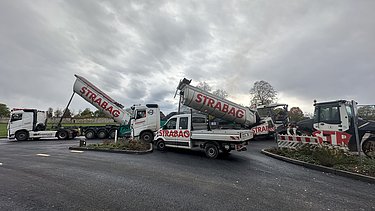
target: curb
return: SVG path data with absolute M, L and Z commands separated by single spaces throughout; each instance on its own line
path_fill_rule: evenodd
M 351 178 L 353 179 L 360 180 L 366 182 L 375 184 L 375 177 L 363 175 L 347 171 L 334 169 L 329 167 L 326 167 L 321 165 L 317 165 L 305 162 L 282 156 L 269 152 L 262 148 L 261 153 L 279 160 L 285 161 L 291 163 L 302 166 L 308 168 L 333 174 Z
M 128 150 L 110 149 L 94 149 L 86 147 L 69 147 L 69 150 L 76 150 L 91 151 L 106 152 L 115 153 L 132 154 L 137 154 L 142 155 L 140 154 L 145 154 L 153 152 L 153 148 L 152 144 L 150 144 L 151 146 L 149 150 L 143 151 Z

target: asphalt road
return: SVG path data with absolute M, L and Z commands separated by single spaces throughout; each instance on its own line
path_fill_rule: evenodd
M 260 153 L 260 149 L 276 145 L 271 140 L 253 141 L 246 152 L 232 152 L 230 156 L 212 160 L 206 158 L 201 151 L 170 150 L 166 152 L 156 151 L 146 155 L 117 154 L 101 152 L 70 152 L 68 146 L 78 146 L 78 141 L 42 141 L 12 142 L 0 140 L 0 210 L 190 210 L 375 210 L 375 185 L 313 170 L 276 160 Z

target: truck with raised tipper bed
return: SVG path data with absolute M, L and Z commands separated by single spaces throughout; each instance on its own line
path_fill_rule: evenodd
M 190 114 L 179 114 L 172 116 L 160 130 L 156 134 L 154 141 L 158 150 L 164 150 L 168 147 L 191 149 L 198 148 L 204 149 L 206 156 L 210 158 L 216 158 L 220 153 L 227 154 L 232 150 L 245 151 L 249 140 L 253 138 L 253 133 L 250 128 L 260 123 L 260 119 L 255 110 L 236 104 L 228 100 L 219 97 L 197 87 L 190 85 L 191 81 L 186 79 L 181 80 L 177 88 L 180 95 L 180 103 L 191 108 L 201 112 L 205 115 L 209 115 L 229 121 L 233 121 L 242 125 L 243 129 L 210 129 L 210 124 L 208 124 L 207 119 L 201 116 L 197 116 L 191 112 Z

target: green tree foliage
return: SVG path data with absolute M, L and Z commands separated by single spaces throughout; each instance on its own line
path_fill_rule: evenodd
M 362 118 L 368 120 L 375 120 L 375 106 L 373 105 L 367 105 L 365 106 L 359 107 L 358 110 L 358 115 Z
M 94 116 L 94 113 L 88 108 L 85 109 L 81 112 L 80 117 L 86 118 L 90 118 Z
M 99 110 L 99 109 L 94 112 L 94 117 L 108 117 L 104 112 L 103 110 Z
M 265 81 L 261 80 L 262 81 L 256 81 L 253 86 L 250 90 L 251 100 L 251 105 L 267 105 L 275 102 L 277 98 L 277 92 L 272 86 L 272 85 Z
M 301 121 L 301 120 L 305 119 L 303 112 L 299 107 L 292 107 L 288 113 L 289 115 L 290 121 L 295 122 Z
M 0 116 L 1 118 L 5 117 L 9 117 L 10 113 L 10 111 L 6 104 L 0 103 Z
M 54 112 L 54 117 L 58 117 L 58 118 L 62 116 L 63 112 L 62 113 L 61 109 L 57 108 Z
M 63 118 L 71 118 L 72 116 L 72 114 L 69 108 L 67 108 L 66 112 L 64 108 L 63 114 Z
M 53 116 L 53 108 L 49 107 L 51 108 L 48 108 L 47 113 L 47 118 L 52 118 Z

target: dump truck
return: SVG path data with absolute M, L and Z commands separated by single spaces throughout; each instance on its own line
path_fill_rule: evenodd
M 199 111 L 207 115 L 209 115 L 229 121 L 232 121 L 243 125 L 243 129 L 210 129 L 207 119 L 192 113 L 188 114 L 179 114 L 172 116 L 160 130 L 156 134 L 154 141 L 158 150 L 164 150 L 168 147 L 191 149 L 197 148 L 204 149 L 205 153 L 208 158 L 216 158 L 220 153 L 227 154 L 232 150 L 245 151 L 249 140 L 253 138 L 253 133 L 250 128 L 260 123 L 260 119 L 255 110 L 236 104 L 228 100 L 223 99 L 197 87 L 190 85 L 191 81 L 185 78 L 178 83 L 177 92 L 179 91 L 181 103 L 191 108 Z
M 125 133 L 129 132 L 132 137 L 138 137 L 143 140 L 148 142 L 152 142 L 154 136 L 154 132 L 160 128 L 160 110 L 158 104 L 134 105 L 125 110 L 123 105 L 114 100 L 101 90 L 82 76 L 76 75 L 75 74 L 76 80 L 73 87 L 73 95 L 77 94 L 98 109 L 102 111 L 120 125 L 120 127 L 114 126 L 109 126 L 97 127 L 99 126 L 85 127 L 84 131 L 86 138 L 93 138 L 97 137 L 99 138 L 114 137 L 115 130 L 120 131 L 125 128 L 124 134 Z

